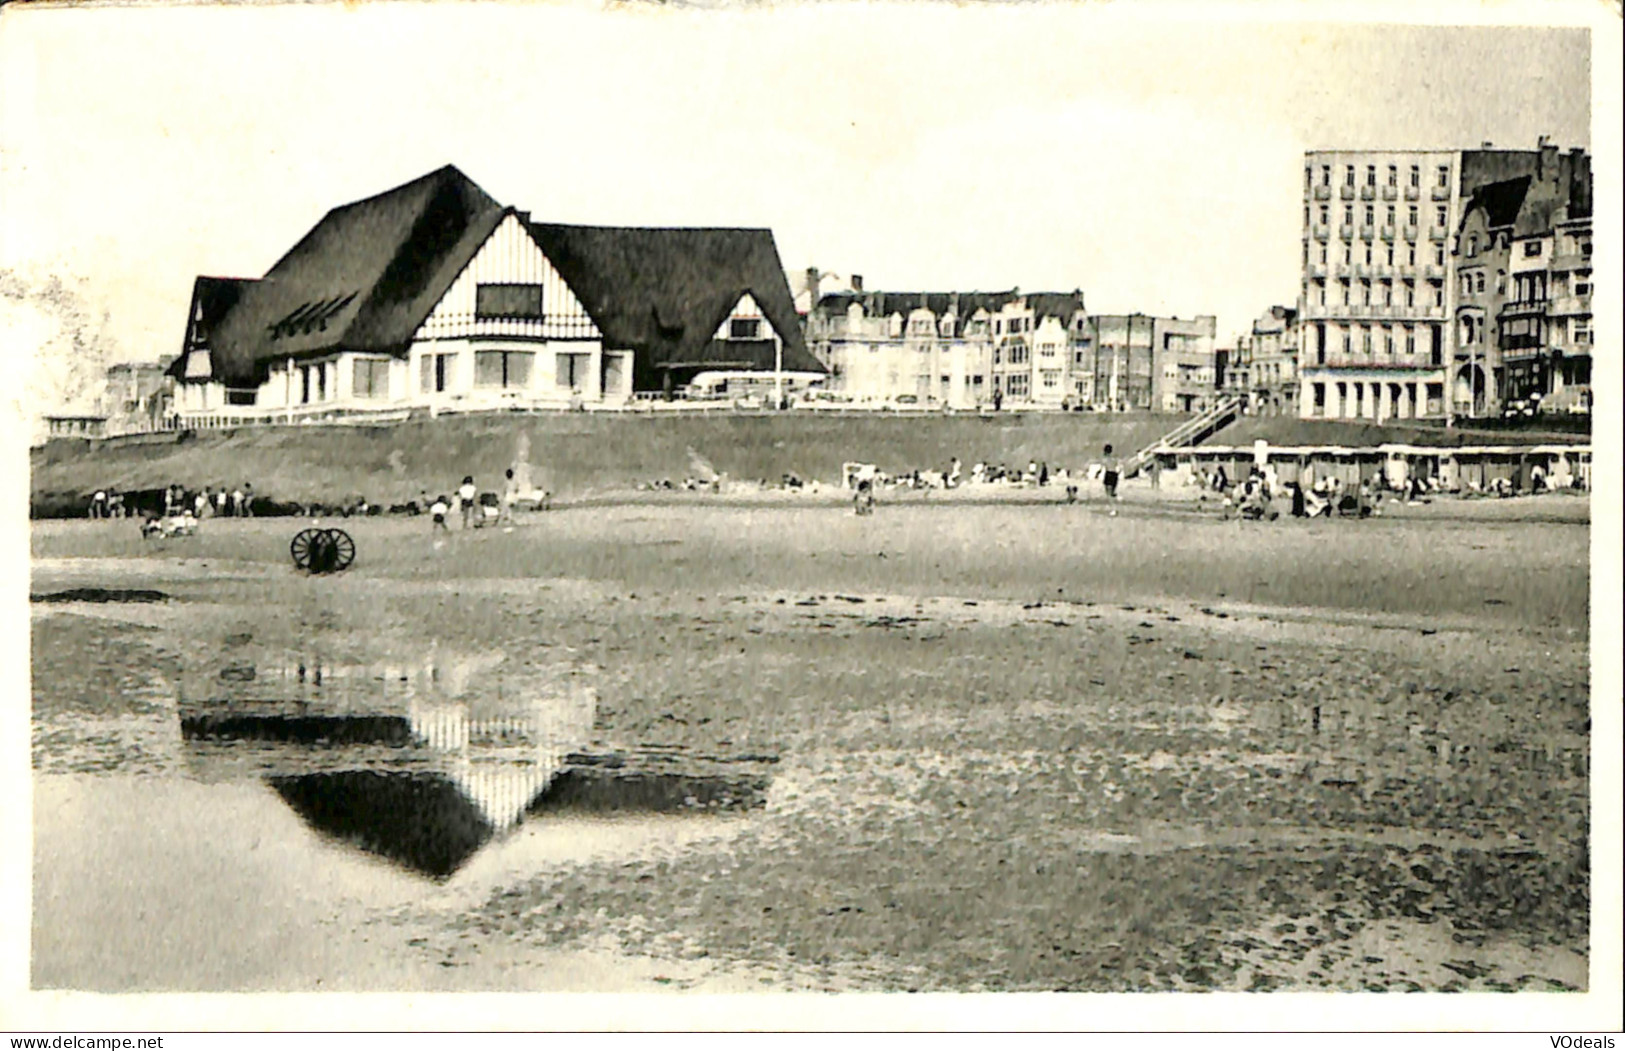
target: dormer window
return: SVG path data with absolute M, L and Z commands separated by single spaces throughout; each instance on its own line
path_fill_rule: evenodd
M 755 340 L 759 338 L 761 320 L 750 318 L 735 318 L 730 320 L 729 327 L 729 338 L 740 340 Z
M 543 319 L 543 286 L 539 284 L 482 284 L 477 285 L 475 314 L 478 320 L 539 320 Z

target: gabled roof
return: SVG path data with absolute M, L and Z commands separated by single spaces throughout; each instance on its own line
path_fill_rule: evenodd
M 868 317 L 888 317 L 894 313 L 907 317 L 915 310 L 924 307 L 940 318 L 955 308 L 956 334 L 962 334 L 966 324 L 980 308 L 996 314 L 1006 304 L 1020 296 L 1019 292 L 1013 290 L 1006 292 L 985 293 L 981 292 L 958 293 L 938 292 L 867 292 L 845 291 L 830 293 L 821 297 L 815 309 L 826 314 L 844 314 L 854 302 L 859 303 Z
M 183 351 L 170 362 L 165 374 L 178 378 L 184 377 L 187 357 L 193 346 L 193 341 L 209 344 L 211 335 L 224 317 L 238 302 L 247 288 L 256 283 L 254 279 L 229 278 L 198 276 L 195 280 Z
M 748 367 L 773 368 L 772 343 L 711 347 L 714 335 L 743 295 L 750 294 L 783 341 L 783 368 L 793 371 L 826 371 L 805 349 L 800 323 L 771 231 L 764 229 L 691 228 L 628 228 L 529 223 L 533 237 L 601 331 L 606 347 L 635 350 L 640 369 L 671 369 L 726 361 Z
M 237 302 L 215 318 L 208 336 L 214 377 L 230 386 L 251 386 L 262 382 L 272 361 L 336 350 L 396 350 L 406 345 L 463 268 L 508 212 L 452 165 L 384 193 L 333 209 L 258 281 L 240 283 Z

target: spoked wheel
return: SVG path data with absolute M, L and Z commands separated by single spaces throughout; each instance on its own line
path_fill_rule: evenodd
M 313 528 L 308 528 L 296 534 L 290 545 L 290 552 L 296 568 L 309 571 L 312 567 L 312 549 L 316 544 L 318 538 L 326 531 Z
M 341 571 L 347 569 L 354 561 L 356 549 L 353 539 L 345 531 L 333 529 L 328 531 L 330 541 L 333 546 L 333 562 L 330 571 Z

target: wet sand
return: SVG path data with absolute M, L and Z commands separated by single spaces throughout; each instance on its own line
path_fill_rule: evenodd
M 1567 499 L 1510 518 L 1503 507 L 1377 521 L 1248 525 L 1139 509 L 894 506 L 865 521 L 837 508 L 704 505 L 582 508 L 538 517 L 514 530 L 455 534 L 438 546 L 415 521 L 354 521 L 361 558 L 339 578 L 301 578 L 285 562 L 292 522 L 212 523 L 196 541 L 153 546 L 87 522 L 36 526 L 33 591 L 92 585 L 161 589 L 166 603 L 34 606 L 35 986 L 98 989 L 1370 989 L 1560 989 L 1586 986 L 1588 724 L 1587 524 Z M 480 852 L 447 883 L 433 883 L 314 832 L 262 785 L 198 758 L 175 729 L 176 684 L 216 672 L 228 655 L 270 666 L 309 654 L 362 665 L 418 659 L 431 650 L 488 655 L 473 683 L 512 696 L 540 689 L 560 665 L 595 667 L 600 700 L 588 748 L 777 757 L 766 807 L 742 815 L 540 816 Z

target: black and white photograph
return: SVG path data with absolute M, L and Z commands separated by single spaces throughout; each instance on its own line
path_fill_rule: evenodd
M 1179 3 L 382 3 L 9 5 L 0 10 L 0 327 L 13 380 L 4 410 L 11 488 L 1 1029 L 611 1029 L 1616 1030 L 1620 1027 L 1620 29 L 1618 4 L 1190 5 Z M 548 1013 L 472 1014 L 454 1005 L 471 993 L 547 994 Z

